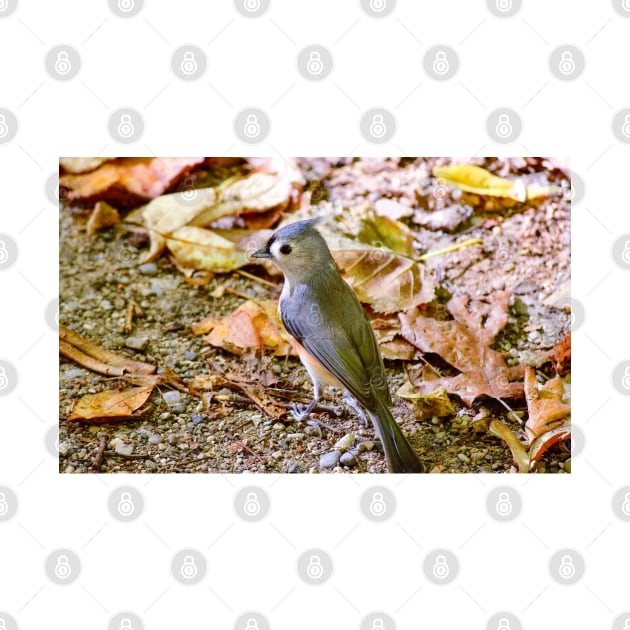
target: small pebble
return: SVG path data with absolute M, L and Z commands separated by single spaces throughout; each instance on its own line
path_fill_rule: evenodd
M 179 402 L 172 405 L 171 406 L 171 411 L 175 414 L 181 414 L 185 412 L 186 410 L 186 406 L 183 402 Z
M 150 471 L 154 471 L 157 470 L 157 464 L 154 462 L 150 460 L 147 460 L 145 463 L 145 468 Z
M 290 474 L 296 474 L 301 473 L 301 469 L 299 463 L 295 462 L 292 462 L 289 466 L 287 472 Z
M 148 438 L 148 442 L 151 444 L 159 444 L 162 440 L 162 436 L 158 434 L 153 434 Z
M 357 462 L 355 456 L 352 452 L 348 451 L 344 453 L 340 457 L 339 463 L 344 466 L 354 466 Z
M 272 429 L 277 432 L 284 431 L 286 427 L 285 426 L 282 422 L 277 422 L 273 424 Z
M 65 376 L 67 378 L 78 378 L 82 377 L 86 374 L 84 370 L 79 368 L 71 368 L 67 370 L 66 369 Z
M 145 263 L 137 267 L 139 272 L 145 275 L 155 275 L 158 273 L 158 269 L 156 263 L 151 262 Z
M 133 451 L 133 445 L 126 444 L 122 439 L 116 437 L 110 441 L 110 447 L 113 448 L 114 452 L 121 455 L 131 455 Z
M 171 406 L 181 401 L 181 395 L 179 391 L 174 390 L 172 391 L 167 391 L 162 394 L 163 400 L 170 406 Z
M 129 336 L 125 341 L 125 347 L 138 351 L 143 351 L 148 347 L 149 339 L 145 337 L 141 337 Z
M 341 454 L 338 450 L 334 450 L 336 451 L 329 452 L 322 455 L 319 460 L 319 467 L 322 469 L 334 468 L 339 462 Z
M 470 458 L 466 455 L 463 453 L 458 453 L 457 456 L 457 458 L 461 461 L 465 463 L 469 463 L 470 462 Z
M 109 311 L 107 310 L 112 310 L 113 306 L 111 302 L 109 300 L 105 299 L 101 301 L 100 306 L 101 309 L 104 310 Z
M 191 420 L 194 425 L 201 423 L 203 420 L 203 416 L 198 414 L 194 414 L 192 415 L 191 416 Z
M 353 447 L 355 443 L 355 433 L 348 433 L 341 438 L 335 443 L 334 448 L 340 450 L 345 451 Z
M 193 351 L 187 351 L 184 356 L 186 360 L 192 361 L 196 359 L 197 357 L 197 353 Z
M 372 451 L 374 448 L 374 442 L 369 440 L 361 443 L 358 445 L 359 452 Z

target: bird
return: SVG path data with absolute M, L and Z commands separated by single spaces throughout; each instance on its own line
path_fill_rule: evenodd
M 270 259 L 284 274 L 284 282 L 279 302 L 279 316 L 290 336 L 294 346 L 313 383 L 313 399 L 306 407 L 296 406 L 293 415 L 298 420 L 308 418 L 318 402 L 325 386 L 332 385 L 345 392 L 351 401 L 366 411 L 382 444 L 390 473 L 424 473 L 425 468 L 389 410 L 392 403 L 382 357 L 372 328 L 357 296 L 342 276 L 324 238 L 316 227 L 321 217 L 291 223 L 276 230 L 264 246 L 250 254 L 255 259 Z

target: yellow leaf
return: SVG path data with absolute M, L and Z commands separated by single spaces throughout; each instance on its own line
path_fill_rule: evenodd
M 433 173 L 435 177 L 443 179 L 447 183 L 459 187 L 462 191 L 488 196 L 507 198 L 522 202 L 527 198 L 526 188 L 521 180 L 510 180 L 496 176 L 485 169 L 471 164 L 458 164 L 450 166 L 433 168 Z

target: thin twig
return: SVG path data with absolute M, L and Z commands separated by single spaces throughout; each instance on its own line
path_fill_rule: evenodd
M 97 471 L 99 470 L 103 462 L 106 445 L 106 436 L 103 432 L 98 434 L 99 443 L 97 452 L 95 457 L 93 461 L 93 468 Z
M 272 282 L 258 277 L 246 271 L 242 270 L 237 270 L 236 274 L 237 273 L 242 276 L 257 282 L 264 284 L 278 290 L 279 286 Z

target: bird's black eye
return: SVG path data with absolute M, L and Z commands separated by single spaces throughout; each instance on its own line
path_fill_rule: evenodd
M 292 250 L 291 246 L 287 244 L 283 244 L 280 248 L 279 252 L 280 251 L 283 254 L 290 254 Z

